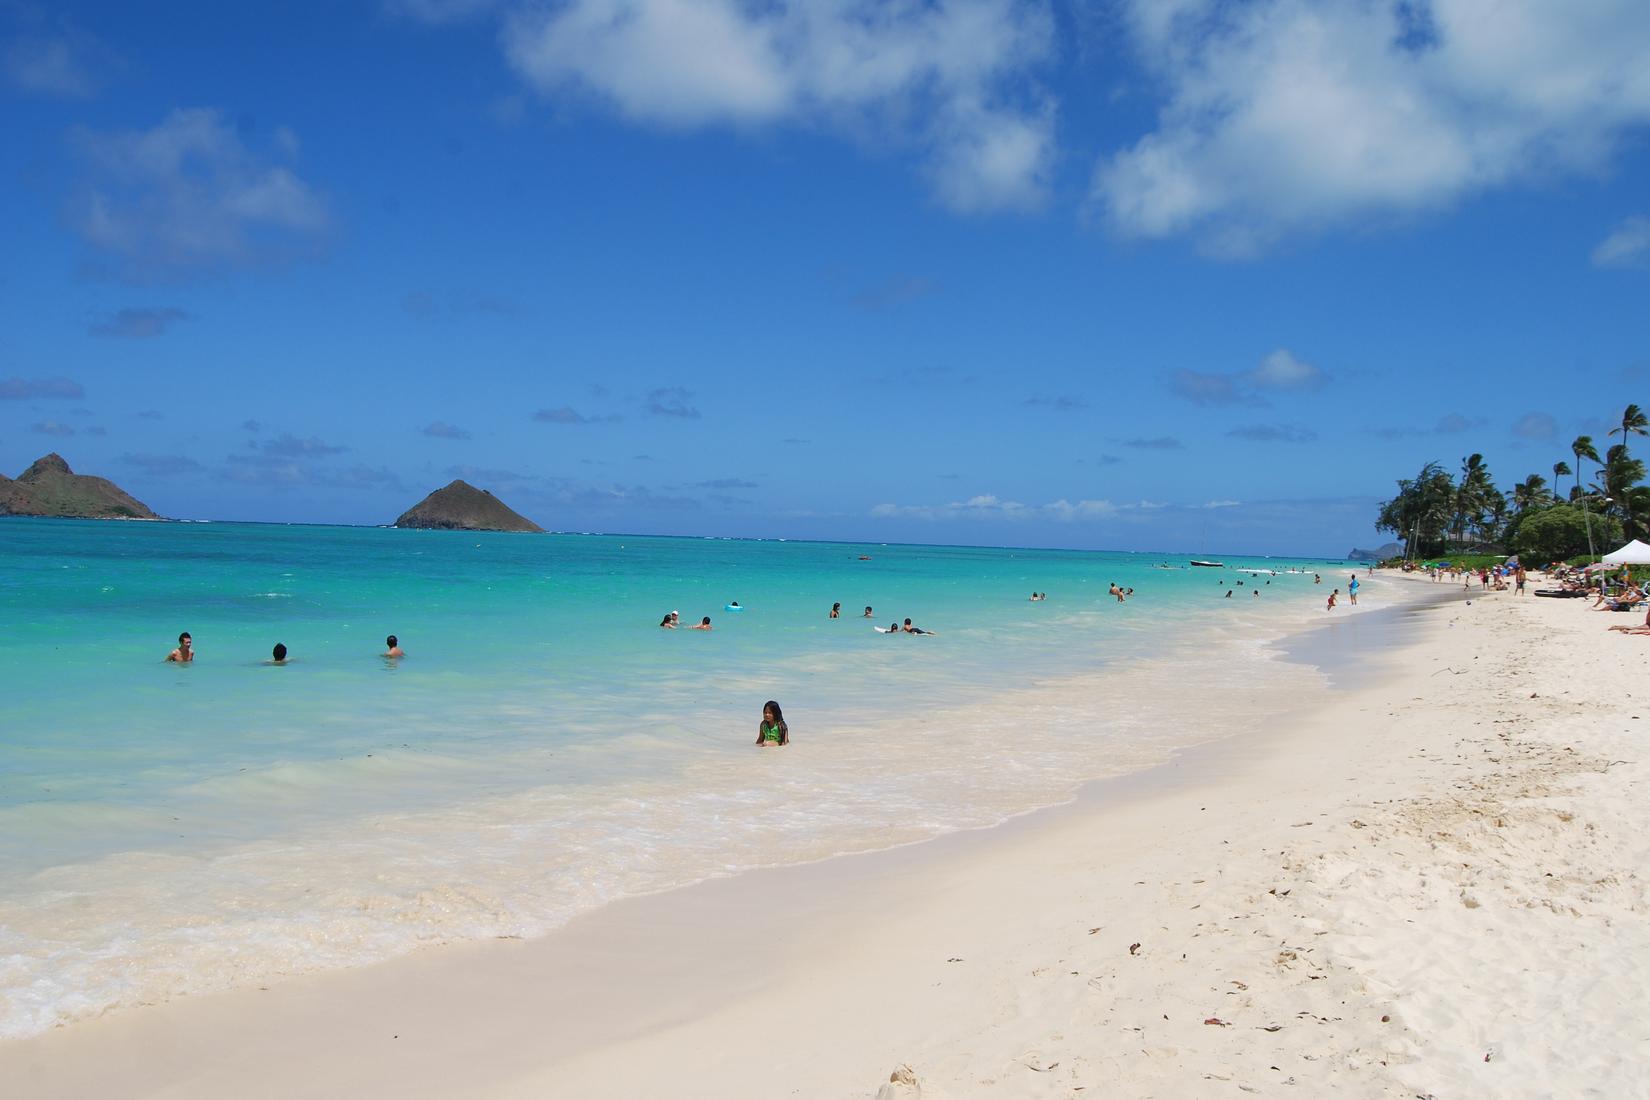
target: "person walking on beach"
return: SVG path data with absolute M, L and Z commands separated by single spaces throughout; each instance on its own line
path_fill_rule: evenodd
M 1525 593 L 1526 577 L 1526 569 L 1520 564 L 1516 570 L 1515 579 L 1515 594 L 1521 596 Z
M 764 704 L 762 718 L 759 726 L 758 737 L 755 744 L 761 747 L 789 745 L 788 729 L 779 704 L 771 700 Z
M 385 641 L 386 651 L 382 656 L 387 659 L 399 659 L 405 656 L 404 652 L 399 645 L 397 636 L 393 634 L 387 636 Z
M 166 659 L 167 662 L 188 663 L 194 661 L 194 653 L 192 647 L 192 637 L 187 631 L 179 634 L 177 648 L 170 652 Z

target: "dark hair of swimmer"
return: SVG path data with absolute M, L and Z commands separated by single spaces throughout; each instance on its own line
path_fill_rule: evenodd
M 182 632 L 178 637 L 178 642 L 180 645 L 187 640 L 192 640 L 191 635 L 187 632 Z
M 711 621 L 710 616 L 704 616 L 701 621 L 701 625 L 710 625 Z
M 780 706 L 776 701 L 770 700 L 764 703 L 763 709 L 765 713 L 771 712 L 775 723 L 784 724 L 784 719 Z
M 272 653 L 272 658 L 276 661 L 285 661 L 287 654 L 287 647 L 280 643 L 276 643 L 273 648 Z
M 385 643 L 387 648 L 395 648 L 398 644 L 398 637 L 392 634 L 387 636 Z
M 904 619 L 904 626 L 909 626 L 912 624 L 912 620 L 909 618 Z
M 834 602 L 832 608 L 834 610 L 840 610 L 841 606 L 841 602 Z
M 659 625 L 662 627 L 669 625 L 671 621 L 671 616 L 668 612 L 662 619 Z

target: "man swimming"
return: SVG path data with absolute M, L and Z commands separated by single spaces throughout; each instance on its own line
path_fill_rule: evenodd
M 398 639 L 396 635 L 391 634 L 385 639 L 386 651 L 382 656 L 388 659 L 398 659 L 405 656 L 404 652 L 398 644 Z
M 863 618 L 873 618 L 873 606 L 867 605 L 864 610 Z
M 271 660 L 268 662 L 273 665 L 284 665 L 287 661 L 287 647 L 281 643 L 276 643 L 273 648 Z
M 187 631 L 179 634 L 177 648 L 170 652 L 166 659 L 167 662 L 188 663 L 192 662 L 194 658 L 194 653 L 192 649 L 192 637 Z
M 903 625 L 902 632 L 911 634 L 924 635 L 930 635 L 936 633 L 931 631 L 920 628 L 914 626 L 910 618 L 905 618 Z
M 694 625 L 688 628 L 692 630 L 708 631 L 712 630 L 711 620 L 709 616 L 704 616 L 699 624 Z

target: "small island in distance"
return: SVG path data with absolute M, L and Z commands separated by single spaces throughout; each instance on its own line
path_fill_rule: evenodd
M 487 491 L 478 489 L 462 480 L 455 480 L 446 486 L 431 493 L 421 502 L 401 515 L 392 525 L 398 528 L 412 528 L 480 531 L 543 532 L 542 528 L 514 511 Z
M 0 475 L 0 515 L 71 518 L 158 520 L 163 518 L 110 481 L 99 477 L 75 474 L 60 455 L 51 453 L 39 459 L 15 480 Z

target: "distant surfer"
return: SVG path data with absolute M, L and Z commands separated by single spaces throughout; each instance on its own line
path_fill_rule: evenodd
M 399 659 L 405 656 L 404 652 L 399 645 L 397 636 L 392 634 L 385 638 L 386 651 L 382 656 L 388 659 Z
M 764 704 L 756 745 L 763 747 L 789 745 L 788 729 L 779 704 L 771 700 Z
M 918 635 L 933 635 L 935 632 L 914 626 L 910 618 L 905 618 L 903 625 L 903 632 Z
M 187 631 L 179 634 L 177 648 L 170 652 L 166 659 L 167 662 L 188 663 L 194 661 L 194 653 L 192 647 L 192 637 Z

